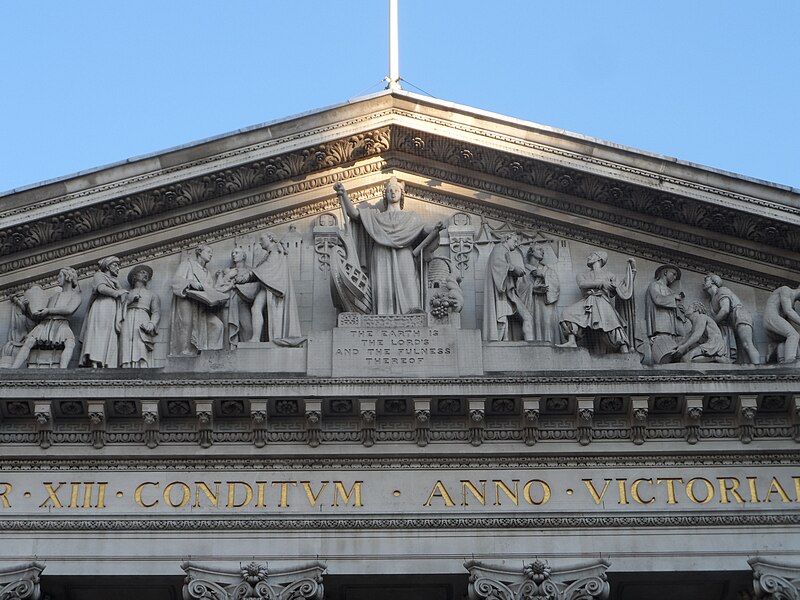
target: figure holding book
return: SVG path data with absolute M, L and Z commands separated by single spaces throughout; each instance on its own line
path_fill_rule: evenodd
M 175 274 L 172 284 L 174 298 L 173 299 L 170 324 L 170 354 L 180 356 L 195 356 L 203 350 L 217 350 L 223 348 L 224 325 L 216 310 L 227 302 L 228 295 L 215 289 L 213 277 L 207 267 L 213 255 L 211 247 L 207 245 L 200 245 L 195 249 L 194 258 L 181 262 Z

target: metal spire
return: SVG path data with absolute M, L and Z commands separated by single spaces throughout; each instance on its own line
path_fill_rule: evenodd
M 389 0 L 389 11 L 390 15 L 389 22 L 389 74 L 385 80 L 388 81 L 387 89 L 392 90 L 400 90 L 399 59 L 398 28 L 398 15 L 397 0 Z

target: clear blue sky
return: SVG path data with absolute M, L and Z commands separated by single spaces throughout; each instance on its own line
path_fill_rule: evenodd
M 407 90 L 427 92 L 435 97 L 782 184 L 800 187 L 800 1 L 674 0 L 670 1 L 400 0 L 400 69 Z M 0 98 L 0 192 L 344 101 L 382 88 L 379 82 L 388 70 L 388 0 L 163 0 L 157 1 L 5 0 L 0 3 L 0 71 L 3 83 Z

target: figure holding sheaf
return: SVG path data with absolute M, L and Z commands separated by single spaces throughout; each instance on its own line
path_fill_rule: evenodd
M 399 315 L 423 311 L 423 304 L 420 292 L 420 280 L 415 261 L 421 240 L 423 247 L 433 240 L 444 226 L 441 221 L 433 226 L 426 226 L 413 211 L 404 211 L 404 186 L 393 176 L 385 185 L 382 205 L 377 207 L 366 204 L 354 205 L 341 182 L 337 182 L 334 187 L 345 214 L 353 223 L 354 250 L 358 257 L 348 256 L 348 261 L 358 264 L 368 274 L 371 291 L 371 313 L 381 315 Z

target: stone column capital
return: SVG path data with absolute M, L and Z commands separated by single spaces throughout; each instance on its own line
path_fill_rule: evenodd
M 757 558 L 747 560 L 753 571 L 753 586 L 757 599 L 772 600 L 800 600 L 800 565 L 788 565 L 770 562 Z
M 594 563 L 572 566 L 560 569 L 552 568 L 548 561 L 537 560 L 524 564 L 521 569 L 508 569 L 507 567 L 490 565 L 474 560 L 466 562 L 464 566 L 470 572 L 469 585 L 469 600 L 526 600 L 530 598 L 536 598 L 540 600 L 604 600 L 609 597 L 610 589 L 605 572 L 611 564 L 603 560 Z
M 204 600 L 212 597 L 218 600 L 261 599 L 285 598 L 295 600 L 322 600 L 324 596 L 322 577 L 326 569 L 325 565 L 319 562 L 309 563 L 282 570 L 270 569 L 267 563 L 250 562 L 231 565 L 209 565 L 186 562 L 181 565 L 186 575 L 182 596 L 187 600 Z
M 45 567 L 44 564 L 37 562 L 30 562 L 8 567 L 0 567 L 0 598 L 12 600 L 40 600 L 41 596 L 40 585 L 40 576 Z

